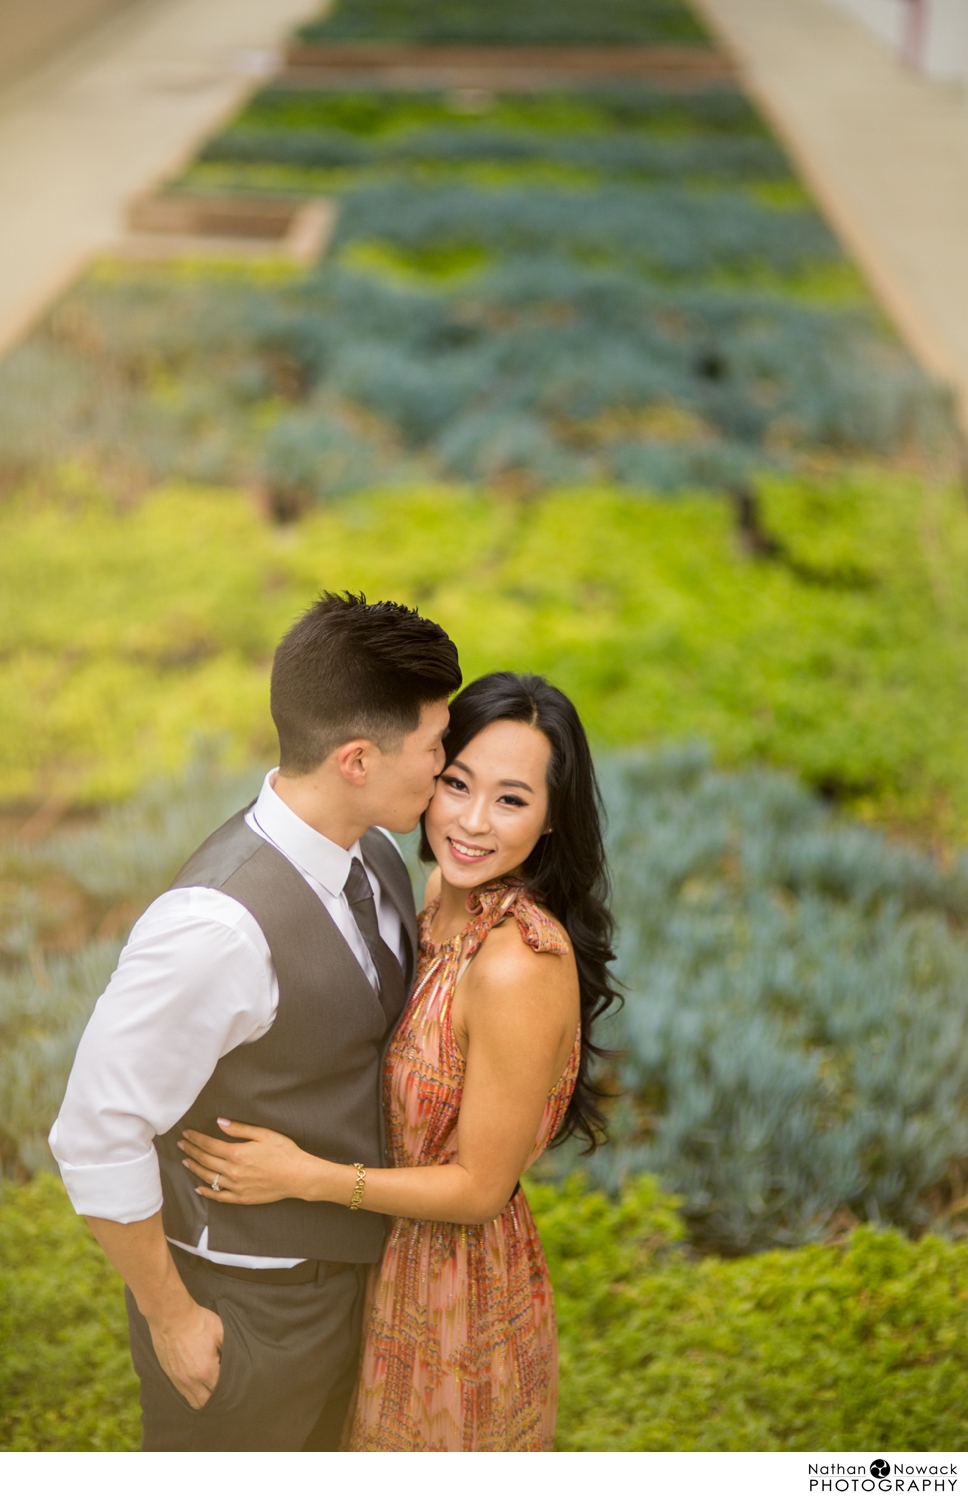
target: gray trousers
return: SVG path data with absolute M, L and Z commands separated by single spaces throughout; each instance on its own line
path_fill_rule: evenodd
M 317 1282 L 295 1285 L 272 1285 L 229 1278 L 198 1257 L 179 1254 L 178 1268 L 193 1299 L 220 1315 L 224 1328 L 221 1370 L 215 1390 L 204 1407 L 196 1412 L 176 1389 L 159 1365 L 147 1324 L 126 1288 L 130 1343 L 134 1367 L 140 1379 L 144 1451 L 336 1451 L 356 1378 L 367 1266 L 348 1265 L 345 1271 Z

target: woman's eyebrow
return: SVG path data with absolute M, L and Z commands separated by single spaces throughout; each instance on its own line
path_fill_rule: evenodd
M 522 789 L 534 796 L 533 790 L 529 784 L 519 780 L 506 779 L 500 781 L 497 785 L 508 787 L 513 787 Z M 471 768 L 465 764 L 456 759 L 450 763 L 450 766 L 463 772 L 467 775 L 473 777 L 474 774 Z

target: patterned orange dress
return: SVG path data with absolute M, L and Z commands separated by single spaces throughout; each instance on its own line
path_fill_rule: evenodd
M 523 1192 L 519 1189 L 496 1221 L 473 1226 L 406 1219 L 394 1219 L 381 1263 L 371 1272 L 364 1323 L 361 1368 L 347 1445 L 351 1451 L 549 1451 L 553 1444 L 557 1397 L 557 1342 L 551 1284 L 537 1231 Z M 390 1159 L 393 1166 L 444 1164 L 456 1160 L 456 1132 L 465 1068 L 451 1025 L 451 1005 L 460 965 L 476 951 L 492 927 L 513 916 L 524 940 L 537 952 L 566 952 L 560 933 L 517 881 L 503 880 L 480 888 L 467 898 L 471 920 L 461 934 L 439 944 L 429 938 L 436 903 L 421 914 L 417 984 L 386 1056 L 384 1080 Z M 580 1032 L 565 1071 L 550 1093 L 528 1166 L 540 1155 L 559 1130 L 574 1087 L 580 1055 Z

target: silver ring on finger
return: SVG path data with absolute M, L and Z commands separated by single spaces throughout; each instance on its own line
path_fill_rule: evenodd
M 211 1189 L 216 1192 L 221 1191 L 220 1182 L 221 1173 L 216 1172 L 211 1184 Z

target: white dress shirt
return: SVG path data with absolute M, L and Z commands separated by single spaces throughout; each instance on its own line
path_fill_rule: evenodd
M 266 1034 L 275 1019 L 280 994 L 266 939 L 252 915 L 234 898 L 214 889 L 192 887 L 165 892 L 139 918 L 81 1039 L 60 1113 L 50 1133 L 50 1144 L 76 1212 L 129 1224 L 150 1217 L 162 1207 L 162 1187 L 153 1137 L 168 1131 L 193 1103 L 223 1055 Z M 246 815 L 247 825 L 285 856 L 316 893 L 376 989 L 379 977 L 343 890 L 354 856 L 363 859 L 358 843 L 345 850 L 310 827 L 274 793 L 275 771 L 268 773 L 258 799 Z M 401 919 L 366 860 L 382 938 L 404 963 L 404 939 Z M 297 1258 L 256 1257 L 208 1251 L 206 1229 L 197 1245 L 183 1247 L 223 1264 L 266 1267 L 297 1265 Z

